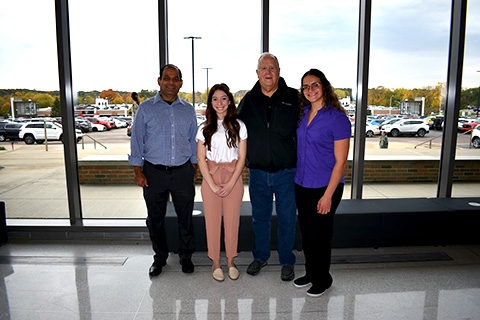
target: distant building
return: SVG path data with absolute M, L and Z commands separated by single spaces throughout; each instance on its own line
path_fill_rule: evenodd
M 23 102 L 21 98 L 11 98 L 11 105 L 13 102 L 13 106 L 12 111 L 13 111 L 12 116 L 14 118 L 18 118 L 23 117 L 28 118 L 33 117 L 37 117 L 38 111 L 38 106 L 36 102 L 32 100 L 24 101 Z
M 351 104 L 351 100 L 350 96 L 345 97 L 347 98 L 343 98 L 339 99 L 340 104 L 344 107 L 349 106 Z
M 100 98 L 96 98 L 95 103 L 96 106 L 101 108 L 102 109 L 107 108 L 109 105 L 109 101 L 108 99 Z
M 423 97 L 418 97 L 420 98 L 415 98 L 415 100 L 404 100 L 400 101 L 400 113 L 403 115 L 412 115 L 423 116 L 424 114 L 425 98 Z

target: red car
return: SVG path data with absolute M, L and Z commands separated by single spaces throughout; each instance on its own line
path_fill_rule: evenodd
M 87 117 L 85 119 L 93 123 L 104 125 L 108 128 L 106 129 L 109 130 L 113 128 L 114 127 L 114 123 L 111 121 L 107 121 L 99 120 L 98 118 L 92 117 Z
M 464 132 L 473 130 L 476 126 L 480 124 L 480 122 L 478 121 L 474 122 L 472 122 L 468 123 L 468 122 L 463 124 L 462 131 Z

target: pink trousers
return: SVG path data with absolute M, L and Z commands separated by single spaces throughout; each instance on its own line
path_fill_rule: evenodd
M 237 256 L 239 220 L 244 190 L 242 177 L 240 175 L 231 192 L 228 196 L 223 198 L 216 195 L 209 187 L 205 180 L 203 180 L 201 188 L 205 218 L 206 229 L 208 250 L 208 255 L 211 260 L 220 260 L 220 242 L 221 234 L 222 212 L 223 209 L 224 237 L 226 254 L 227 258 L 233 258 Z M 229 181 L 234 171 L 237 160 L 229 163 L 219 163 L 212 161 L 207 161 L 209 171 L 217 185 L 225 184 Z

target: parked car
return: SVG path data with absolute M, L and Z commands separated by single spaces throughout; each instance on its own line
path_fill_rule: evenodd
M 57 123 L 51 122 L 29 122 L 23 124 L 19 131 L 19 138 L 23 140 L 27 144 L 33 144 L 35 143 L 40 144 L 44 143 L 45 139 L 45 130 L 46 132 L 46 136 L 48 140 L 62 141 L 63 137 L 63 129 L 61 125 Z M 80 129 L 75 129 L 76 136 L 76 140 L 78 143 L 83 135 Z
M 480 123 L 480 121 L 478 120 L 474 120 L 476 121 L 463 123 L 462 131 L 464 132 L 472 130 L 477 127 Z
M 116 128 L 120 128 L 127 127 L 127 126 L 126 122 L 116 118 L 110 117 L 99 117 L 98 119 L 101 121 L 111 121 L 109 122 L 113 123 L 113 128 L 118 129 Z
M 92 121 L 91 125 L 92 123 L 92 130 L 93 132 L 102 131 L 106 131 L 107 129 L 107 127 L 105 125 L 97 123 L 93 123 Z
M 197 114 L 196 113 L 197 125 L 197 126 L 204 122 L 206 119 L 205 115 Z
M 413 136 L 417 135 L 422 138 L 425 134 L 429 133 L 429 126 L 424 120 L 420 119 L 403 119 L 399 121 L 392 124 L 389 124 L 382 126 L 382 130 L 393 137 L 396 137 L 402 135 L 413 135 Z
M 471 139 L 473 147 L 476 148 L 480 148 L 480 125 L 476 125 L 478 126 L 476 128 L 472 130 L 472 139 Z
M 380 131 L 383 131 L 383 127 L 386 125 L 393 124 L 403 119 L 399 118 L 392 118 L 394 119 L 390 119 L 385 121 L 381 124 L 379 125 Z
M 373 125 L 377 125 L 379 126 L 387 120 L 385 119 L 373 119 L 370 121 L 368 122 Z
M 75 123 L 75 125 L 77 129 L 80 129 L 83 133 L 87 133 L 91 131 L 92 131 L 92 122 L 91 122 L 87 120 L 77 120 L 76 118 Z
M 127 122 L 127 126 L 131 125 L 133 122 L 133 121 L 132 117 L 128 116 L 117 116 L 116 118 L 123 120 Z
M 433 125 L 431 127 L 432 129 L 440 131 L 444 129 L 443 128 L 444 116 L 437 115 L 434 121 L 433 120 Z
M 377 134 L 380 134 L 380 129 L 378 125 L 373 125 L 369 123 L 367 123 L 366 126 L 366 136 L 368 137 L 372 137 Z M 353 138 L 355 129 L 355 124 L 356 123 L 352 122 L 351 131 L 351 135 Z
M 19 123 L 11 122 L 12 123 L 6 122 L 2 122 L 0 125 L 0 142 L 2 142 L 8 140 L 19 140 L 19 130 L 21 126 L 22 128 L 23 123 Z
M 431 115 L 433 116 L 429 116 L 425 118 L 424 119 L 427 124 L 428 124 L 430 129 L 433 129 L 434 124 L 436 117 L 435 115 Z
M 108 131 L 114 127 L 114 123 L 112 121 L 104 120 L 100 120 L 99 118 L 91 117 L 87 117 L 86 119 L 91 122 L 93 123 L 105 125 Z

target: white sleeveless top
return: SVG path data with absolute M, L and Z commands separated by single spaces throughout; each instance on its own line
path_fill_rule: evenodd
M 208 160 L 214 161 L 218 163 L 227 162 L 231 162 L 234 160 L 238 160 L 238 142 L 236 148 L 229 148 L 227 145 L 226 129 L 223 125 L 223 120 L 217 120 L 217 131 L 213 135 L 211 139 L 211 150 L 207 150 L 206 156 Z M 244 140 L 247 139 L 247 130 L 245 125 L 242 121 L 237 119 L 237 120 L 240 125 L 240 140 Z M 204 142 L 205 138 L 203 134 L 204 122 L 199 126 L 196 137 L 197 144 L 199 140 Z

